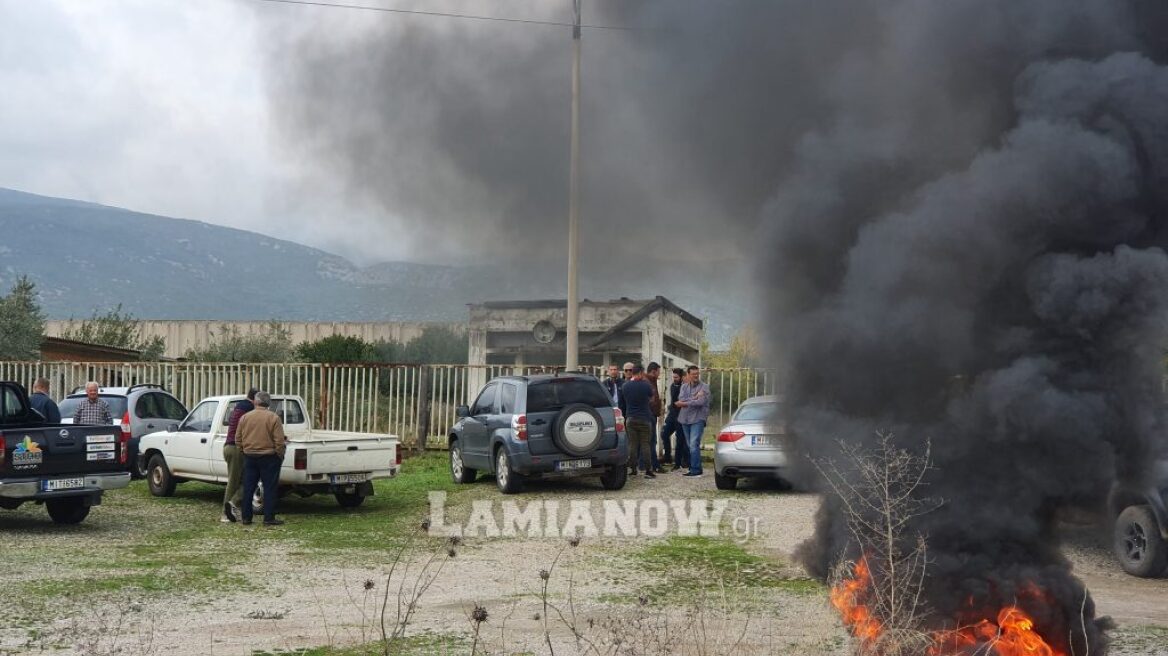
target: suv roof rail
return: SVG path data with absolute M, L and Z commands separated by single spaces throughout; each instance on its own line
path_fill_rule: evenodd
M 131 385 L 127 388 L 126 393 L 128 394 L 139 388 L 152 388 L 165 390 L 165 387 L 163 385 L 156 383 L 140 383 Z

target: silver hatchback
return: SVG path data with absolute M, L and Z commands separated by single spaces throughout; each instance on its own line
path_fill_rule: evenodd
M 723 490 L 732 490 L 736 488 L 739 478 L 759 478 L 782 479 L 790 465 L 788 455 L 792 448 L 783 418 L 783 402 L 779 397 L 767 395 L 752 397 L 743 402 L 729 422 L 721 428 L 717 436 L 714 458 L 716 488 Z

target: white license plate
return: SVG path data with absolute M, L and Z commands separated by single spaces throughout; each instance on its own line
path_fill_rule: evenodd
M 365 482 L 367 477 L 365 473 L 353 473 L 349 474 L 337 474 L 331 475 L 331 482 L 335 484 L 339 484 L 360 483 Z
M 83 488 L 85 485 L 85 478 L 66 478 L 64 479 L 43 480 L 42 485 L 42 491 L 53 491 Z
M 771 436 L 767 435 L 753 435 L 752 438 L 752 445 L 761 446 L 767 446 L 772 445 Z
M 577 459 L 575 460 L 558 461 L 555 468 L 559 471 L 567 471 L 583 469 L 588 469 L 592 467 L 592 459 Z

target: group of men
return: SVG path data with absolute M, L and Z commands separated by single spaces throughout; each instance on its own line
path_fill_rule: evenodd
M 288 442 L 279 416 L 270 410 L 271 400 L 269 393 L 252 388 L 248 392 L 245 399 L 237 403 L 228 419 L 228 430 L 223 449 L 223 455 L 228 471 L 228 483 L 225 491 L 222 521 L 252 525 L 254 511 L 252 501 L 259 483 L 263 483 L 263 525 L 278 526 L 285 523 L 275 515 L 279 474 Z
M 604 384 L 614 404 L 623 414 L 629 442 L 629 474 L 636 475 L 642 470 L 645 478 L 652 479 L 665 472 L 658 455 L 658 420 L 664 417 L 660 438 L 664 462 L 673 462 L 672 471 L 686 470 L 683 476 L 698 477 L 702 475 L 701 440 L 709 414 L 710 387 L 700 379 L 700 368 L 691 364 L 687 369 L 673 368 L 667 408 L 663 407 L 659 386 L 661 367 L 657 362 L 650 362 L 647 367 L 627 361 L 620 370 L 616 365 L 610 365 Z
M 261 481 L 264 489 L 263 502 L 264 526 L 281 526 L 283 521 L 275 517 L 279 474 L 286 447 L 286 438 L 279 416 L 270 411 L 271 398 L 267 392 L 253 388 L 248 391 L 246 399 L 236 404 L 230 416 L 223 454 L 228 470 L 228 480 L 221 521 L 251 525 L 253 521 L 253 506 L 250 501 Z M 108 425 L 114 422 L 108 403 L 100 397 L 100 385 L 92 381 L 85 385 L 86 397 L 78 406 L 73 416 L 73 423 L 77 425 Z M 39 377 L 34 383 L 30 403 L 49 423 L 60 424 L 61 418 L 58 406 L 49 394 L 50 381 Z

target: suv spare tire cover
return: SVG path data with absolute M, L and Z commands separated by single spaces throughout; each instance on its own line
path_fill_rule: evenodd
M 579 456 L 591 453 L 599 446 L 604 434 L 604 425 L 600 414 L 591 406 L 584 404 L 572 404 L 563 408 L 553 421 L 553 438 L 557 446 L 566 453 Z

